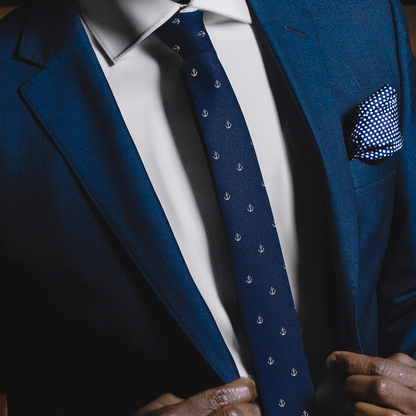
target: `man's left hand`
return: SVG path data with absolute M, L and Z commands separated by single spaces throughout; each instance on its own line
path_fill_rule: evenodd
M 344 409 L 345 415 L 362 416 L 389 416 L 416 415 L 416 361 L 407 355 L 403 354 L 396 354 L 386 359 L 342 351 L 338 351 L 331 354 L 328 358 L 328 365 L 332 371 L 345 375 L 345 394 L 348 399 Z

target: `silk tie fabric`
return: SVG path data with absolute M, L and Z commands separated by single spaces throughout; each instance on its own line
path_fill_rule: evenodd
M 212 45 L 203 23 L 203 12 L 178 13 L 154 33 L 183 58 L 183 71 L 205 144 L 224 220 L 235 284 L 250 351 L 255 370 L 257 385 L 267 416 L 281 415 L 300 416 L 311 415 L 315 396 L 304 351 L 299 327 L 273 217 L 252 141 L 242 113 L 229 81 Z

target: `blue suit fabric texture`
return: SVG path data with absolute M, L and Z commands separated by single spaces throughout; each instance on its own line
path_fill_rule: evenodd
M 32 0 L 0 21 L 0 264 L 0 392 L 7 392 L 10 415 L 130 415 L 166 391 L 183 398 L 238 378 L 236 367 L 208 309 L 191 278 L 171 230 L 71 0 Z M 248 4 L 277 76 L 282 80 L 283 108 L 289 148 L 302 155 L 298 137 L 317 155 L 315 170 L 323 184 L 321 199 L 325 207 L 338 308 L 339 348 L 371 355 L 387 356 L 400 351 L 416 356 L 416 98 L 416 66 L 409 44 L 406 19 L 398 0 L 249 0 Z M 348 154 L 358 106 L 386 84 L 397 92 L 399 125 L 403 141 L 401 149 L 380 160 L 365 160 Z M 306 154 L 301 169 L 312 169 Z

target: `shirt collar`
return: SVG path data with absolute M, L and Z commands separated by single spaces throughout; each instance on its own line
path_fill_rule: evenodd
M 249 11 L 245 0 L 190 0 L 187 7 L 172 0 L 75 0 L 82 19 L 97 41 L 114 64 L 130 50 L 152 33 L 181 8 L 188 7 L 211 12 L 245 23 L 251 23 Z

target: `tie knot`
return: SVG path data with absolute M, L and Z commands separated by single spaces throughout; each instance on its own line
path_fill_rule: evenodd
M 196 12 L 180 13 L 178 12 L 159 28 L 154 33 L 157 37 L 174 50 L 180 54 L 183 59 L 199 54 L 206 51 L 214 49 L 206 30 L 203 21 L 203 11 L 194 11 Z

